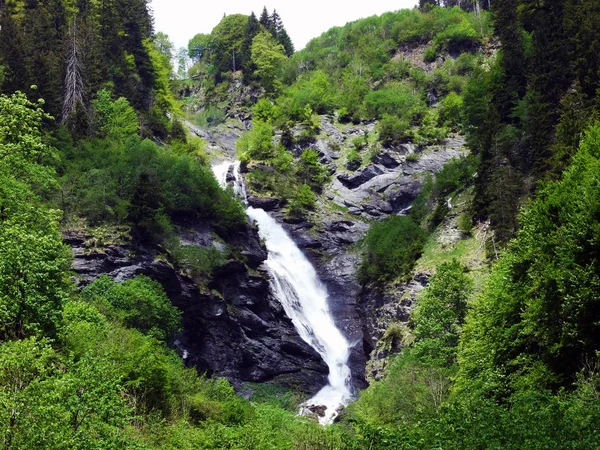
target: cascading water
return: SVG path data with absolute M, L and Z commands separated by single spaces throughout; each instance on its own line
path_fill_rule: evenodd
M 351 398 L 350 381 L 350 370 L 347 364 L 349 353 L 349 344 L 334 323 L 328 307 L 328 295 L 326 289 L 319 279 L 312 265 L 281 226 L 262 209 L 247 207 L 247 215 L 258 224 L 260 238 L 264 238 L 268 253 L 266 264 L 271 276 L 271 286 L 274 296 L 278 299 L 293 322 L 301 338 L 319 353 L 329 368 L 328 384 L 302 406 L 301 413 L 307 413 L 310 405 L 326 406 L 325 414 L 319 420 L 321 424 L 330 424 L 337 415 L 339 407 L 347 404 Z M 227 174 L 233 170 L 234 191 L 246 202 L 246 193 L 244 183 L 240 173 L 240 162 L 225 162 L 212 167 L 215 175 L 224 188 L 227 184 Z

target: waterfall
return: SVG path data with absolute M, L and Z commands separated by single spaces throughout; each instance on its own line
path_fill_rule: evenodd
M 257 223 L 260 237 L 264 239 L 268 252 L 268 257 L 265 264 L 271 276 L 271 287 L 273 294 L 282 305 L 287 315 L 291 319 L 301 338 L 318 352 L 329 368 L 328 384 L 320 390 L 317 394 L 302 405 L 301 413 L 308 413 L 311 405 L 326 407 L 325 414 L 318 419 L 321 424 L 330 424 L 338 414 L 339 407 L 347 404 L 351 398 L 350 382 L 351 378 L 347 362 L 349 355 L 349 343 L 335 325 L 328 306 L 328 296 L 326 288 L 320 281 L 314 268 L 280 224 L 262 209 L 247 207 L 247 215 Z M 224 188 L 227 184 L 227 174 L 232 170 L 234 191 L 246 202 L 246 190 L 240 171 L 240 162 L 226 162 L 212 167 L 216 177 Z

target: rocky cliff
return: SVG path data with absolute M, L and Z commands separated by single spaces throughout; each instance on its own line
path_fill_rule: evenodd
M 163 249 L 150 245 L 133 245 L 125 239 L 97 239 L 85 230 L 65 232 L 65 240 L 73 249 L 75 270 L 79 285 L 88 284 L 102 274 L 107 274 L 118 282 L 143 274 L 160 282 L 171 300 L 183 313 L 183 329 L 173 344 L 177 347 L 187 364 L 196 366 L 199 371 L 227 378 L 239 388 L 242 382 L 275 382 L 312 395 L 326 383 L 327 368 L 316 352 L 301 339 L 280 305 L 269 293 L 269 284 L 266 273 L 261 269 L 266 253 L 254 229 L 249 226 L 229 239 L 229 245 L 238 249 L 239 259 L 231 259 L 215 271 L 207 287 L 201 290 L 191 278 L 169 262 L 169 257 Z M 185 245 L 217 246 L 211 228 L 204 224 L 185 221 L 178 225 L 178 236 Z
M 357 271 L 361 263 L 359 243 L 368 230 L 371 222 L 395 214 L 401 214 L 408 209 L 423 188 L 423 181 L 427 173 L 436 173 L 451 159 L 466 154 L 462 137 L 454 136 L 435 146 L 419 150 L 409 144 L 379 150 L 368 163 L 354 171 L 348 170 L 344 162 L 343 149 L 349 147 L 354 138 L 367 135 L 375 126 L 371 123 L 338 127 L 332 117 L 321 117 L 321 132 L 312 143 L 293 149 L 298 156 L 304 148 L 311 148 L 318 152 L 322 163 L 329 168 L 331 180 L 326 186 L 316 210 L 304 220 L 288 219 L 280 207 L 278 199 L 261 197 L 259 192 L 249 198 L 251 205 L 267 209 L 282 222 L 297 244 L 314 264 L 321 279 L 327 286 L 330 297 L 330 306 L 338 326 L 353 345 L 349 364 L 357 388 L 366 386 L 366 367 L 370 358 L 378 359 L 387 356 L 377 348 L 378 341 L 383 337 L 389 324 L 407 322 L 417 294 L 427 283 L 427 274 L 417 274 L 412 282 L 399 284 L 387 290 L 362 288 L 357 279 Z

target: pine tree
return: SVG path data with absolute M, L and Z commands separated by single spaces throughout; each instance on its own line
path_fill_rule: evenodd
M 279 43 L 283 46 L 286 54 L 289 58 L 294 52 L 294 46 L 291 39 L 284 28 L 283 27 L 281 31 L 278 35 L 278 39 Z
M 268 12 L 265 5 L 265 7 L 263 7 L 263 10 L 260 17 L 259 22 L 264 28 L 270 31 L 272 30 L 272 26 L 271 17 Z
M 270 20 L 271 28 L 270 30 L 275 37 L 277 37 L 282 29 L 283 29 L 283 25 L 280 17 L 274 8 L 272 15 L 271 13 Z
M 28 69 L 25 63 L 25 51 L 22 32 L 10 12 L 8 7 L 4 7 L 0 15 L 0 60 L 5 67 L 4 81 L 1 87 L 3 92 L 13 92 L 17 90 L 25 90 L 26 84 L 29 79 Z

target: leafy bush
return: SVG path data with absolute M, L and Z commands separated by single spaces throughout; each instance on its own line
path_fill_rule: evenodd
M 177 263 L 177 265 L 187 271 L 197 284 L 206 285 L 211 278 L 213 271 L 217 268 L 225 264 L 226 258 L 222 252 L 213 247 L 208 248 L 192 245 L 178 245 L 173 251 L 173 255 Z
M 419 96 L 414 94 L 412 86 L 406 83 L 390 83 L 381 89 L 369 92 L 365 97 L 364 104 L 365 114 L 370 118 L 381 118 L 385 115 L 399 115 L 403 118 L 411 119 L 415 113 L 414 109 L 424 108 L 424 104 Z
M 409 216 L 393 216 L 375 224 L 370 228 L 364 240 L 365 247 L 362 264 L 359 270 L 359 278 L 362 283 L 385 281 L 407 276 L 421 253 L 425 238 L 425 233 Z
M 319 155 L 315 150 L 309 149 L 305 149 L 301 155 L 299 161 L 296 176 L 300 183 L 308 185 L 315 190 L 320 190 L 328 177 L 328 173 L 325 167 L 319 162 Z
M 272 126 L 267 123 L 259 121 L 254 121 L 252 129 L 244 133 L 241 138 L 237 141 L 237 149 L 241 160 L 244 161 L 252 160 L 261 161 L 267 160 L 274 156 L 274 151 L 273 138 L 274 132 Z
M 181 312 L 173 306 L 159 283 L 145 276 L 141 276 L 116 284 L 108 275 L 103 275 L 82 291 L 82 297 L 88 301 L 98 305 L 109 319 L 117 319 L 125 325 L 139 330 L 160 340 L 166 340 L 170 338 L 179 330 L 181 318 Z
M 131 136 L 125 142 L 116 142 L 108 139 L 83 142 L 69 154 L 65 154 L 66 173 L 61 180 L 62 190 L 60 205 L 68 216 L 83 214 L 92 225 L 108 221 L 121 222 L 128 220 L 132 221 L 141 238 L 159 240 L 169 234 L 169 219 L 181 214 L 194 215 L 212 221 L 219 231 L 225 233 L 245 223 L 245 216 L 242 207 L 234 197 L 221 189 L 209 168 L 205 166 L 195 157 L 186 153 L 176 153 L 168 147 L 160 147 L 150 141 Z
M 96 127 L 99 136 L 117 140 L 126 138 L 129 136 L 137 134 L 139 125 L 137 115 L 135 111 L 123 96 L 113 101 L 111 91 L 104 89 L 98 92 L 96 98 L 92 103 L 97 114 L 97 122 Z
M 201 127 L 210 127 L 218 125 L 224 122 L 226 118 L 226 115 L 223 108 L 218 107 L 214 106 L 209 106 L 199 111 L 194 116 L 194 122 Z
M 569 386 L 584 367 L 584 361 L 596 358 L 600 347 L 596 338 L 599 328 L 596 316 L 600 278 L 597 258 L 599 247 L 597 218 L 600 213 L 600 185 L 598 181 L 600 170 L 600 125 L 596 124 L 586 134 L 570 167 L 565 171 L 561 180 L 547 184 L 538 194 L 537 199 L 521 214 L 518 236 L 495 266 L 485 290 L 467 319 L 461 353 L 462 360 L 457 385 L 461 392 L 480 390 L 500 397 L 513 390 L 521 391 L 533 387 L 541 389 L 555 389 L 560 386 Z
M 298 188 L 295 194 L 290 198 L 289 204 L 288 213 L 290 217 L 303 217 L 308 210 L 313 210 L 316 202 L 314 193 L 308 185 L 302 183 Z
M 352 170 L 353 171 L 358 169 L 362 164 L 362 158 L 358 151 L 354 148 L 353 148 L 348 151 L 348 152 L 346 156 L 346 166 L 348 170 Z
M 388 147 L 392 147 L 408 141 L 411 135 L 410 130 L 411 132 L 410 126 L 407 122 L 400 119 L 398 117 L 386 114 L 378 124 L 377 128 L 379 135 L 379 140 L 381 144 Z
M 439 54 L 439 50 L 434 45 L 430 45 L 432 46 L 427 47 L 423 54 L 423 58 L 425 62 L 429 62 L 427 63 L 433 62 L 438 58 Z
M 456 52 L 467 49 L 471 49 L 475 45 L 480 43 L 480 38 L 477 32 L 467 20 L 462 20 L 461 22 L 451 25 L 444 31 L 436 35 L 433 42 L 436 47 L 441 48 L 450 52 Z

